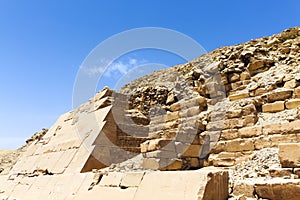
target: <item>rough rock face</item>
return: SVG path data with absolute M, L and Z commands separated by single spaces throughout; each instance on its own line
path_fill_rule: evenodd
M 104 88 L 86 103 L 75 110 L 65 114 L 50 129 L 29 139 L 27 147 L 11 170 L 7 169 L 6 175 L 0 175 L 0 197 L 18 197 L 26 192 L 40 194 L 29 199 L 46 198 L 48 194 L 52 199 L 80 199 L 102 196 L 109 199 L 142 199 L 144 194 L 157 195 L 155 199 L 172 199 L 179 196 L 185 199 L 300 199 L 300 166 L 299 161 L 300 143 L 300 27 L 286 30 L 279 34 L 254 40 L 244 44 L 217 49 L 188 63 L 159 71 L 136 80 L 126 85 L 118 92 Z M 60 182 L 69 186 L 64 189 L 64 194 L 54 185 Z M 175 184 L 178 179 L 183 179 L 190 177 L 185 183 Z M 74 182 L 70 186 L 63 179 Z M 189 187 L 189 196 L 184 196 Z M 201 181 L 193 176 L 202 177 Z M 170 176 L 172 180 L 163 179 Z M 219 188 L 212 193 L 213 188 Z M 163 172 L 151 172 L 158 170 Z

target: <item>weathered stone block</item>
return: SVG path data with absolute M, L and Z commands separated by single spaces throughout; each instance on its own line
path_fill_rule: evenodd
M 242 92 L 244 93 L 239 93 L 230 95 L 229 97 L 230 101 L 233 101 L 241 99 L 248 98 L 249 96 L 249 92 Z
M 242 195 L 246 197 L 254 198 L 255 197 L 254 194 L 254 183 L 250 181 L 245 180 L 241 180 L 234 184 L 233 193 L 233 195 L 238 196 Z
M 283 111 L 285 107 L 284 105 L 284 101 L 276 101 L 278 102 L 264 104 L 262 107 L 262 111 L 266 113 L 272 113 L 276 112 Z
M 255 192 L 258 196 L 260 198 L 264 199 L 281 200 L 283 199 L 296 200 L 300 199 L 300 180 L 298 179 L 293 180 L 291 179 L 275 179 L 273 180 L 269 180 L 262 183 L 256 183 L 255 186 Z
M 271 92 L 267 95 L 267 99 L 269 103 L 271 103 L 277 101 L 283 101 L 290 98 L 292 96 L 293 90 L 289 90 L 285 89 L 287 90 L 276 90 Z
M 279 144 L 279 157 L 282 167 L 288 167 L 286 168 L 292 167 L 296 167 L 294 168 L 300 167 L 300 143 L 286 143 L 284 144 Z
M 175 102 L 177 103 L 174 103 L 170 106 L 170 110 L 174 112 L 176 111 L 180 111 L 181 109 L 181 103 L 179 102 Z
M 292 80 L 285 82 L 284 87 L 285 88 L 291 88 L 291 89 L 296 87 L 299 86 L 299 82 L 298 84 L 297 80 L 293 79 Z
M 255 150 L 260 150 L 264 148 L 270 148 L 272 145 L 269 137 L 267 136 L 263 136 L 255 138 L 254 137 L 254 142 Z
M 270 139 L 272 147 L 278 147 L 278 145 L 282 143 L 286 143 L 297 142 L 297 135 L 295 134 L 283 135 L 277 134 L 279 135 L 274 135 L 270 136 Z
M 250 75 L 249 72 L 245 71 L 241 73 L 240 76 L 241 81 L 248 80 L 250 79 Z
M 161 199 L 176 200 L 181 199 L 192 200 L 207 199 L 226 200 L 228 196 L 228 172 L 217 170 L 203 170 L 188 171 L 168 172 L 160 172 L 146 173 L 136 193 L 134 200 L 146 200 Z
M 257 126 L 253 127 L 248 127 L 242 128 L 238 130 L 239 134 L 240 137 L 243 138 L 247 138 L 254 137 L 262 135 L 262 127 L 260 126 Z
M 262 60 L 258 60 L 254 61 L 248 64 L 248 69 L 250 72 L 255 71 L 263 67 L 264 67 L 265 62 Z
M 229 129 L 227 130 L 222 130 L 220 139 L 223 140 L 231 140 L 235 139 L 239 137 L 239 134 L 238 129 Z
M 173 112 L 167 112 L 165 119 L 166 121 L 167 122 L 179 119 L 180 117 L 179 112 L 177 111 Z
M 145 153 L 145 157 L 148 158 L 168 158 L 173 159 L 171 158 L 176 158 L 177 156 L 175 151 L 167 151 L 161 150 L 158 150 L 154 151 Z
M 161 149 L 173 141 L 168 139 L 158 138 L 160 139 L 155 139 L 149 140 L 141 144 L 141 152 L 144 153 L 146 152 L 153 151 Z
M 101 186 L 115 187 L 119 187 L 124 174 L 119 172 L 112 172 L 108 173 L 109 174 L 103 176 L 99 184 Z
M 300 107 L 300 99 L 291 99 L 286 102 L 285 103 L 286 108 L 289 109 L 293 109 L 299 107 Z
M 130 173 L 126 173 L 124 174 L 120 184 L 121 187 L 138 187 L 142 180 L 145 173 L 143 172 L 132 172 Z
M 256 148 L 254 148 L 254 144 L 252 140 L 246 139 L 235 139 L 237 140 L 227 141 L 225 144 L 224 150 L 228 152 L 237 152 L 248 151 L 252 151 Z
M 264 125 L 263 128 L 263 133 L 264 135 L 279 134 L 281 133 L 281 124 L 279 123 L 275 123 L 277 124 L 272 124 Z
M 290 178 L 293 172 L 293 169 L 291 168 L 271 168 L 273 169 L 269 169 L 270 176 L 274 178 L 282 177 L 286 178 Z
M 295 98 L 300 98 L 300 87 L 298 87 L 294 89 L 294 94 Z

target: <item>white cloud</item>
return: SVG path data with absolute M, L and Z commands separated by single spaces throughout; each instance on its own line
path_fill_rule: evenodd
M 119 74 L 123 75 L 125 74 L 131 69 L 137 66 L 146 62 L 147 61 L 143 60 L 140 61 L 136 59 L 130 58 L 126 62 L 122 61 L 115 62 L 111 64 L 108 63 L 111 63 L 107 60 L 103 59 L 101 60 L 99 65 L 98 66 L 88 67 L 84 68 L 85 73 L 86 73 L 91 76 L 94 76 L 103 74 L 103 76 L 108 77 L 112 77 Z M 107 66 L 107 70 L 106 68 Z
M 129 62 L 130 65 L 136 65 L 137 64 L 137 60 L 135 59 L 130 59 Z

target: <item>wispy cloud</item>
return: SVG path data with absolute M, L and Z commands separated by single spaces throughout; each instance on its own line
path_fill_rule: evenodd
M 89 75 L 93 76 L 103 74 L 103 76 L 108 77 L 112 77 L 116 75 L 123 75 L 125 74 L 131 69 L 146 62 L 145 60 L 139 60 L 132 58 L 127 59 L 129 60 L 123 61 L 118 61 L 111 64 L 108 63 L 110 63 L 109 61 L 104 59 L 99 62 L 102 63 L 97 66 L 92 67 L 84 68 L 84 71 Z M 107 66 L 107 70 L 106 68 Z

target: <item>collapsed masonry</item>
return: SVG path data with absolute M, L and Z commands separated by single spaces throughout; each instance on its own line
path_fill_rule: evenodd
M 151 197 L 156 190 L 157 199 L 174 199 L 178 196 L 186 194 L 186 189 L 179 190 L 190 186 L 187 182 L 175 184 L 177 178 L 190 177 L 193 185 L 190 196 L 180 199 L 227 199 L 229 191 L 232 199 L 281 199 L 288 195 L 289 199 L 300 199 L 300 188 L 299 169 L 300 115 L 300 27 L 285 30 L 280 34 L 251 41 L 247 43 L 230 47 L 224 47 L 202 56 L 188 63 L 153 73 L 127 84 L 118 92 L 105 88 L 84 104 L 75 110 L 61 116 L 55 124 L 41 137 L 31 143 L 10 171 L 0 177 L 4 184 L 0 186 L 3 196 L 18 197 L 25 193 L 38 193 L 44 197 L 50 194 L 51 199 L 65 199 L 103 196 L 109 199 L 142 199 L 141 191 Z M 55 185 L 56 183 L 67 184 L 65 179 L 74 181 L 64 195 Z M 163 171 L 196 169 L 203 168 L 195 171 L 165 172 L 150 172 L 146 170 L 159 170 Z M 159 192 L 157 187 L 165 187 L 174 182 L 168 193 Z M 112 172 L 94 171 L 109 166 Z M 198 183 L 194 176 L 202 176 L 203 183 Z M 172 181 L 166 181 L 170 175 L 177 177 Z M 228 174 L 226 170 L 230 172 L 230 181 L 228 186 Z M 158 178 L 156 186 L 150 183 Z M 130 184 L 123 184 L 128 177 Z M 213 190 L 212 194 L 208 195 L 207 190 Z M 211 165 L 219 170 L 211 170 Z M 133 176 L 128 171 L 136 171 Z M 121 169 L 122 162 L 127 166 Z M 74 177 L 81 181 L 75 181 Z

